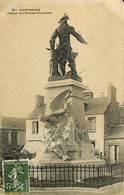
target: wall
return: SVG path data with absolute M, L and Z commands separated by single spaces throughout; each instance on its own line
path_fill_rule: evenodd
M 22 130 L 18 130 L 17 133 L 17 139 L 18 145 L 25 145 L 26 141 L 26 134 L 24 130 L 20 131 Z
M 105 136 L 106 136 L 108 132 L 111 125 L 115 125 L 119 124 L 120 120 L 120 114 L 119 107 L 117 102 L 111 102 L 106 111 L 104 115 L 105 117 L 104 116 L 105 120 Z
M 26 139 L 25 124 L 25 119 L 9 117 L 0 117 L 0 151 L 1 149 L 2 151 L 2 146 L 4 146 L 5 146 L 9 144 L 14 144 L 15 143 L 16 135 L 13 143 L 11 142 L 12 140 L 12 132 L 18 133 L 17 134 L 17 144 L 20 145 L 24 145 L 26 143 Z M 2 145 L 1 147 L 1 143 Z
M 123 124 L 124 124 L 124 105 L 123 105 L 119 107 L 120 113 L 120 123 Z
M 96 141 L 95 142 L 95 147 L 100 153 L 101 151 L 103 155 L 104 153 L 104 115 L 88 115 L 87 117 L 86 115 L 86 119 L 88 117 L 96 117 L 96 130 L 94 133 L 90 133 L 89 131 L 90 140 Z
M 42 124 L 39 119 L 34 119 L 32 120 L 26 120 L 26 143 L 30 141 L 30 142 L 33 141 L 40 141 L 41 130 L 42 132 L 43 130 Z M 34 121 L 38 121 L 38 129 L 39 133 L 34 133 L 33 135 L 32 131 L 33 129 L 32 126 L 32 122 Z
M 39 134 L 32 134 L 32 122 L 34 121 L 38 121 L 38 119 L 36 120 L 26 120 L 26 142 L 28 142 L 30 140 L 39 140 Z
M 124 163 L 124 138 L 120 139 L 109 139 L 105 141 L 105 159 L 108 163 L 109 159 L 109 146 L 112 145 L 119 145 L 119 161 L 120 163 Z
M 34 121 L 38 121 L 38 119 L 36 120 L 27 120 L 26 123 L 26 142 L 25 149 L 32 153 L 36 152 L 36 155 L 35 162 L 33 162 L 33 164 L 37 164 L 38 163 L 40 158 L 41 158 L 42 149 L 44 149 L 41 143 L 40 137 L 40 133 L 38 134 L 32 134 L 32 122 Z M 39 122 L 39 130 L 41 130 L 41 127 Z

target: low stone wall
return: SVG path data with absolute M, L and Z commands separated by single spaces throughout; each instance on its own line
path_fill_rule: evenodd
M 40 161 L 42 162 L 38 164 L 35 163 L 33 164 L 34 160 L 33 162 L 33 158 L 32 161 L 30 159 L 29 164 L 29 165 L 33 166 L 32 165 L 36 166 L 39 165 L 60 165 L 58 164 L 63 165 L 83 165 L 81 166 L 88 165 L 86 166 L 91 165 L 97 165 L 95 166 L 100 165 L 101 165 L 105 164 L 105 160 L 101 159 L 86 160 L 74 160 L 72 161 L 73 160 L 69 161 L 57 160 L 59 161 L 55 160 L 57 161 L 46 162 L 42 161 L 44 162 Z

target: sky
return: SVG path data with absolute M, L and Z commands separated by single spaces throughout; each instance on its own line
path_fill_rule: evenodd
M 83 84 L 88 85 L 90 89 L 94 92 L 95 96 L 100 96 L 101 92 L 107 93 L 106 89 L 109 83 L 112 83 L 116 86 L 117 90 L 118 101 L 121 103 L 124 99 L 124 80 L 123 76 L 124 60 L 124 34 L 123 36 L 124 28 L 124 8 L 123 4 L 120 0 L 110 1 L 94 0 L 76 1 L 70 2 L 72 1 L 61 2 L 49 0 L 44 1 L 38 0 L 25 0 L 15 1 L 1 0 L 0 5 L 0 85 L 0 114 L 2 115 L 22 117 L 27 117 L 34 107 L 35 98 L 36 94 L 45 95 L 45 88 L 49 73 L 49 61 L 50 57 L 49 53 L 46 49 L 49 45 L 50 36 L 58 25 L 58 20 L 62 17 L 64 13 L 68 14 L 70 19 L 69 24 L 74 27 L 76 31 L 82 35 L 88 44 L 86 45 L 80 44 L 75 38 L 71 37 L 71 42 L 73 50 L 78 53 L 78 57 L 76 59 L 76 66 L 79 74 L 80 71 L 83 78 Z M 40 9 L 41 12 L 52 12 L 52 14 L 24 15 L 12 15 L 6 13 L 13 8 L 19 9 L 22 8 L 27 8 Z

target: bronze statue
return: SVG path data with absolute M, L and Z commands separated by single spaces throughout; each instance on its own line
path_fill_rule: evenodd
M 50 49 L 48 50 L 51 50 L 50 68 L 50 74 L 53 76 L 58 76 L 64 75 L 66 74 L 65 69 L 67 61 L 69 63 L 68 66 L 70 67 L 71 71 L 70 70 L 72 76 L 77 77 L 78 75 L 76 69 L 75 59 L 78 54 L 78 53 L 73 52 L 72 49 L 70 42 L 70 35 L 72 35 L 80 42 L 86 44 L 86 42 L 82 37 L 82 36 L 77 33 L 74 28 L 67 23 L 68 18 L 69 19 L 68 15 L 64 14 L 64 15 L 59 21 L 60 24 L 58 28 L 56 29 L 55 30 L 51 37 L 50 42 Z M 59 45 L 58 43 L 57 47 L 55 43 L 57 36 L 59 40 Z M 61 74 L 58 69 L 58 65 L 60 65 L 60 66 Z

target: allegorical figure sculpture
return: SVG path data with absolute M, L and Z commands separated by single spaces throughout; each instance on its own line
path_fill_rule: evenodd
M 70 35 L 72 35 L 80 42 L 86 44 L 86 42 L 82 37 L 82 36 L 77 33 L 74 28 L 67 23 L 68 18 L 69 19 L 68 15 L 64 14 L 64 16 L 59 20 L 59 24 L 61 24 L 56 28 L 51 37 L 50 42 L 50 49 L 48 50 L 51 50 L 50 69 L 50 73 L 52 77 L 57 76 L 64 75 L 66 74 L 65 67 L 66 69 L 66 64 L 68 61 L 68 66 L 70 67 L 71 71 L 70 71 L 72 76 L 76 78 L 78 75 L 76 69 L 75 59 L 78 54 L 78 53 L 73 52 L 72 49 L 70 41 Z M 56 44 L 56 40 L 58 37 L 59 41 L 58 45 Z M 59 72 L 59 68 L 60 66 L 61 73 Z

